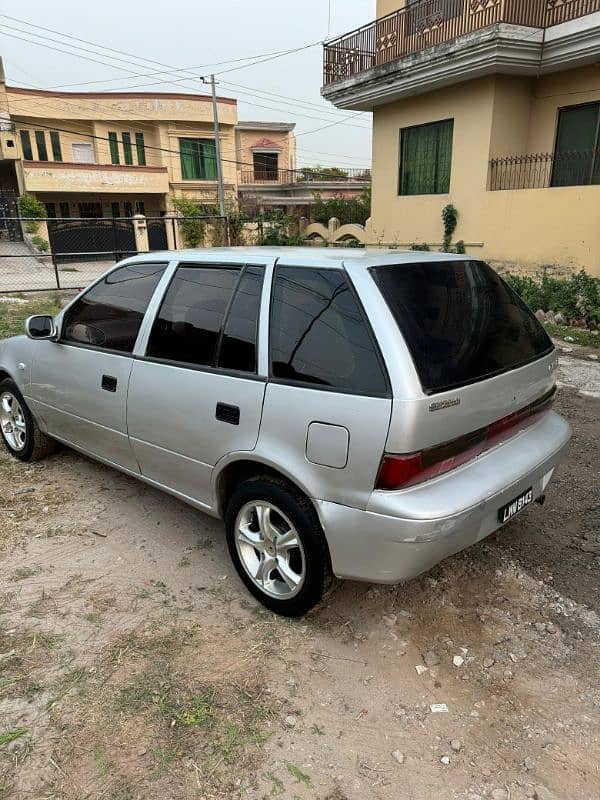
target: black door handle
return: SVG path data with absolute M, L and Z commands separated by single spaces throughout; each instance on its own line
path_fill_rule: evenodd
M 240 411 L 239 407 L 222 403 L 217 403 L 216 408 L 216 419 L 233 425 L 239 425 L 240 419 Z
M 117 389 L 117 378 L 112 376 L 106 375 L 102 375 L 101 388 L 104 390 L 115 393 Z

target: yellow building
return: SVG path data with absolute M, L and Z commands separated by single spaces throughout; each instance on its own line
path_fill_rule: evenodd
M 373 112 L 373 203 L 369 241 L 405 246 L 422 242 L 438 248 L 442 240 L 441 210 L 452 203 L 459 213 L 454 241 L 464 240 L 468 254 L 507 265 L 535 269 L 550 264 L 569 271 L 581 267 L 600 276 L 600 0 L 378 0 L 376 21 L 326 44 L 323 96 L 342 109 Z

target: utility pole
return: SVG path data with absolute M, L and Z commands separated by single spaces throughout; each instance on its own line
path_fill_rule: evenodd
M 203 83 L 210 83 L 212 91 L 212 100 L 216 158 L 218 189 L 218 197 L 220 210 L 220 214 L 223 219 L 226 217 L 226 213 L 221 156 L 218 115 L 215 77 L 212 73 L 209 81 L 202 77 Z

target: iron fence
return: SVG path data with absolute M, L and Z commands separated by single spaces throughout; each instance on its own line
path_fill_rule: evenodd
M 251 184 L 286 184 L 312 182 L 363 182 L 367 183 L 371 181 L 371 170 L 358 168 L 342 169 L 325 167 L 320 169 L 308 167 L 295 170 L 283 169 L 268 170 L 264 169 L 254 169 L 242 170 L 241 174 L 240 183 L 244 185 Z
M 550 153 L 525 154 L 492 159 L 489 163 L 489 187 L 491 191 L 504 190 L 534 189 L 554 187 L 600 184 L 600 148 L 591 150 L 569 151 Z
M 600 11 L 600 0 L 420 0 L 324 44 L 324 75 L 323 82 L 325 86 L 361 73 L 373 67 L 395 61 L 409 55 L 491 26 L 497 23 L 506 23 L 542 29 Z
M 83 289 L 101 275 L 109 266 L 131 255 L 204 246 L 220 246 L 235 243 L 235 231 L 226 218 L 212 215 L 194 217 L 82 218 L 59 218 L 41 219 L 3 216 L 0 212 L 0 294 L 70 289 L 77 290 Z

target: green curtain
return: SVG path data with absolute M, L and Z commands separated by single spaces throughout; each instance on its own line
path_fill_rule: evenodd
M 120 164 L 118 141 L 117 134 L 116 132 L 109 132 L 108 134 L 110 154 L 111 156 L 111 164 Z
M 453 130 L 453 120 L 407 128 L 402 131 L 400 194 L 406 195 L 449 193 Z
M 180 152 L 182 176 L 183 180 L 216 180 L 217 176 L 216 154 L 216 150 L 214 141 L 209 139 L 180 139 Z
M 551 186 L 561 186 L 595 184 L 600 183 L 600 158 L 597 151 L 600 145 L 598 138 L 600 103 L 593 103 L 560 110 L 553 172 Z

